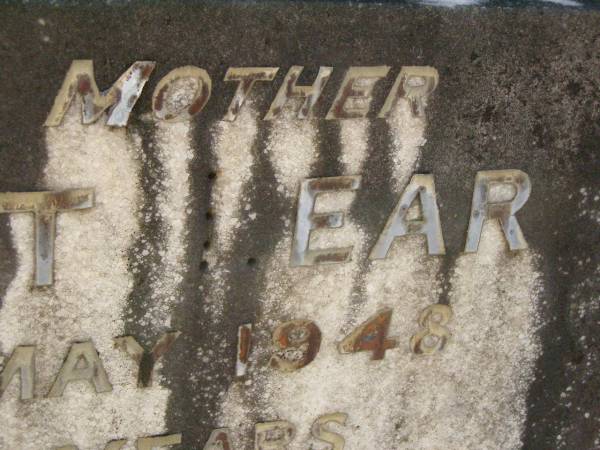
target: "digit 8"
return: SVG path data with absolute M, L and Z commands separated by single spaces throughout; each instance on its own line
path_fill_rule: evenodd
M 423 329 L 411 337 L 410 344 L 411 351 L 416 354 L 432 354 L 443 349 L 451 334 L 445 325 L 452 319 L 452 311 L 449 306 L 440 304 L 435 304 L 429 306 L 422 311 L 419 317 L 418 322 Z
M 287 372 L 295 371 L 304 367 L 314 360 L 319 350 L 321 341 L 321 332 L 317 325 L 312 321 L 308 320 L 293 320 L 281 324 L 275 330 L 273 334 L 273 343 L 276 349 L 270 360 L 270 366 L 279 370 Z

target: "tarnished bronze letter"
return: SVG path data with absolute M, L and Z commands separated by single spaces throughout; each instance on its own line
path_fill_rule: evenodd
M 153 94 L 152 105 L 154 115 L 156 118 L 170 122 L 185 121 L 190 119 L 202 110 L 210 98 L 212 86 L 211 78 L 205 70 L 194 66 L 184 66 L 173 70 L 160 80 L 155 89 Z
M 387 118 L 394 107 L 397 103 L 399 98 L 406 98 L 410 103 L 412 112 L 416 116 L 423 116 L 425 104 L 428 97 L 436 88 L 439 80 L 439 76 L 437 71 L 434 67 L 418 66 L 401 67 L 402 68 L 378 116 L 380 118 Z
M 324 228 L 339 228 L 343 226 L 344 220 L 344 213 L 339 211 L 335 212 L 315 214 L 313 210 L 317 196 L 324 192 L 329 192 L 358 189 L 361 180 L 361 176 L 341 176 L 334 177 L 307 179 L 301 183 L 295 231 L 292 245 L 291 266 L 305 266 L 323 263 L 336 263 L 348 261 L 353 247 L 309 250 L 310 234 L 312 230 Z
M 277 73 L 279 68 L 275 67 L 250 67 L 236 68 L 232 67 L 227 70 L 224 81 L 238 81 L 238 86 L 231 103 L 224 118 L 227 121 L 234 121 L 248 96 L 253 86 L 256 81 L 272 81 Z
M 136 446 L 137 450 L 152 450 L 160 448 L 174 445 L 181 444 L 182 436 L 181 432 L 178 434 L 167 435 L 159 436 L 145 437 L 137 439 Z
M 287 421 L 273 421 L 271 422 L 259 423 L 255 425 L 255 450 L 285 450 L 288 444 L 292 441 L 295 436 L 296 432 L 294 425 Z
M 330 444 L 332 450 L 343 450 L 345 445 L 345 439 L 339 434 L 329 431 L 326 427 L 327 423 L 334 422 L 342 426 L 346 424 L 347 414 L 338 412 L 324 415 L 319 417 L 313 424 L 311 428 L 311 433 L 313 437 L 319 440 Z
M 137 386 L 141 388 L 149 387 L 152 385 L 153 371 L 155 364 L 172 346 L 175 341 L 181 333 L 179 331 L 164 333 L 154 346 L 150 352 L 146 352 L 134 337 L 130 336 L 118 337 L 114 339 L 116 347 L 126 352 L 131 358 L 135 360 L 138 365 L 138 378 Z
M 346 73 L 345 77 L 339 89 L 336 97 L 325 119 L 339 119 L 362 118 L 366 116 L 369 111 L 372 99 L 372 92 L 375 85 L 378 80 L 386 76 L 390 68 L 389 66 L 375 66 L 371 67 L 350 67 Z
M 268 112 L 263 120 L 272 120 L 279 116 L 288 100 L 293 98 L 304 99 L 304 101 L 297 113 L 297 118 L 301 119 L 305 119 L 309 117 L 323 90 L 328 81 L 333 70 L 333 67 L 320 67 L 315 81 L 312 86 L 297 86 L 296 83 L 303 69 L 303 66 L 292 66 L 287 73 L 279 90 Z
M 155 62 L 147 61 L 137 61 L 106 91 L 100 92 L 95 80 L 92 60 L 74 60 L 67 73 L 48 117 L 43 125 L 48 127 L 60 125 L 64 116 L 77 93 L 82 98 L 82 124 L 89 124 L 95 122 L 105 110 L 109 108 L 107 126 L 123 127 L 127 125 L 129 116 L 155 66 Z
M 56 213 L 64 211 L 86 209 L 93 207 L 94 203 L 94 189 L 76 189 L 59 192 L 38 192 L 0 193 L 0 213 L 34 212 L 35 224 L 35 285 L 40 286 L 52 285 L 53 281 L 54 248 L 56 224 Z
M 20 378 L 20 400 L 32 400 L 34 396 L 35 370 L 35 346 L 17 346 L 14 350 L 11 356 L 6 363 L 0 376 L 0 398 L 18 371 Z
M 47 397 L 57 397 L 62 396 L 67 384 L 73 381 L 86 381 L 94 387 L 97 393 L 109 392 L 112 391 L 112 386 L 109 381 L 107 374 L 99 357 L 96 349 L 91 341 L 74 343 L 71 348 Z
M 477 252 L 484 221 L 490 219 L 496 219 L 500 221 L 505 236 L 508 242 L 510 250 L 520 250 L 528 247 L 515 215 L 517 211 L 521 209 L 526 202 L 531 192 L 531 183 L 528 175 L 520 170 L 495 170 L 491 171 L 481 171 L 476 174 L 471 213 L 465 248 L 466 253 Z
M 415 174 L 411 179 L 410 183 L 405 189 L 399 201 L 391 215 L 369 256 L 372 259 L 381 259 L 385 258 L 395 238 L 412 234 L 423 234 L 427 237 L 428 253 L 432 255 L 443 255 L 445 250 L 436 197 L 433 175 Z M 408 210 L 418 195 L 419 196 L 421 216 L 418 220 L 407 220 Z

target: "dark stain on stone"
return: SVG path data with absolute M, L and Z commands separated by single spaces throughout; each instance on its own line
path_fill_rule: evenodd
M 161 258 L 159 253 L 165 240 L 164 224 L 160 215 L 158 201 L 158 187 L 165 176 L 163 165 L 157 153 L 158 149 L 155 143 L 155 123 L 133 119 L 129 127 L 141 137 L 141 151 L 144 157 L 139 176 L 139 182 L 142 193 L 142 206 L 138 216 L 139 231 L 135 241 L 128 255 L 128 271 L 133 274 L 133 288 L 128 296 L 123 316 L 125 324 L 124 334 L 133 336 L 144 348 L 152 348 L 158 338 L 164 330 L 165 324 L 154 323 L 150 326 L 146 326 L 144 319 L 149 309 L 154 306 L 152 302 L 153 284 L 156 278 L 161 276 Z M 147 252 L 147 256 L 142 256 L 142 252 Z

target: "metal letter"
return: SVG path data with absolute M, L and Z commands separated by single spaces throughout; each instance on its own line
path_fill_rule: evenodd
M 62 396 L 67 384 L 73 381 L 86 381 L 94 386 L 96 392 L 100 393 L 112 391 L 112 386 L 109 381 L 106 372 L 95 348 L 91 340 L 86 342 L 74 343 L 71 348 L 47 397 L 58 397 Z
M 245 376 L 247 371 L 249 357 L 252 341 L 252 324 L 246 324 L 239 326 L 238 331 L 237 356 L 236 361 L 236 377 L 241 378 Z
M 4 367 L 0 375 L 0 398 L 18 371 L 20 379 L 20 400 L 32 400 L 34 396 L 35 368 L 35 346 L 17 346 L 14 350 Z
M 398 203 L 394 209 L 369 256 L 372 259 L 382 259 L 386 257 L 395 238 L 402 236 L 416 234 L 425 234 L 427 238 L 428 253 L 432 255 L 445 255 L 445 249 L 438 209 L 433 175 L 416 174 L 412 177 L 410 182 L 404 191 Z M 421 218 L 414 220 L 407 220 L 408 211 L 418 194 L 421 210 Z
M 238 86 L 224 119 L 227 121 L 234 121 L 246 100 L 253 86 L 256 81 L 272 81 L 280 68 L 274 67 L 252 67 L 236 68 L 232 67 L 227 70 L 224 81 L 238 81 Z
M 59 192 L 15 192 L 0 193 L 0 213 L 7 213 L 30 212 L 34 213 L 35 223 L 35 284 L 41 287 L 53 284 L 54 247 L 56 223 L 56 213 L 64 211 L 86 209 L 93 207 L 94 203 L 94 189 L 75 189 Z
M 155 89 L 153 94 L 152 105 L 154 116 L 158 119 L 170 122 L 185 121 L 189 120 L 203 109 L 210 97 L 212 86 L 211 78 L 205 70 L 194 66 L 184 66 L 173 70 L 160 80 Z M 177 83 L 187 79 L 195 84 L 193 95 L 187 95 L 185 86 L 178 86 Z M 176 91 L 179 87 L 180 91 Z
M 255 450 L 285 450 L 288 444 L 292 441 L 295 436 L 296 432 L 294 425 L 287 421 L 273 421 L 271 422 L 259 423 L 255 425 Z
M 67 73 L 48 117 L 43 125 L 48 127 L 60 125 L 65 114 L 77 93 L 82 99 L 82 124 L 89 124 L 95 122 L 105 110 L 109 108 L 107 126 L 123 127 L 127 125 L 129 116 L 155 66 L 155 62 L 149 61 L 137 61 L 106 91 L 100 92 L 95 80 L 92 60 L 74 60 Z
M 311 433 L 313 437 L 329 444 L 331 444 L 330 446 L 331 450 L 343 450 L 345 445 L 345 439 L 339 434 L 329 431 L 326 427 L 326 423 L 334 422 L 340 425 L 345 425 L 348 416 L 347 414 L 338 412 L 324 415 L 319 417 L 313 424 L 311 428 Z
M 420 66 L 408 66 L 402 68 L 387 98 L 378 116 L 380 118 L 387 118 L 397 103 L 399 98 L 406 98 L 410 103 L 412 112 L 416 116 L 423 116 L 425 104 L 428 97 L 437 87 L 439 79 L 438 71 L 434 67 Z
M 508 242 L 510 250 L 520 250 L 528 247 L 515 215 L 517 211 L 521 209 L 528 199 L 531 192 L 531 183 L 528 175 L 520 170 L 495 170 L 491 171 L 481 171 L 476 174 L 471 213 L 465 248 L 466 253 L 477 252 L 484 221 L 490 219 L 496 219 L 500 221 L 505 236 Z M 501 199 L 495 200 L 490 198 L 491 189 L 507 187 L 513 190 L 511 200 Z
M 146 352 L 142 346 L 137 341 L 134 337 L 130 336 L 118 337 L 114 339 L 115 346 L 128 354 L 133 359 L 138 363 L 138 380 L 137 387 L 143 388 L 152 386 L 153 370 L 156 363 L 172 346 L 175 341 L 182 332 L 177 331 L 166 333 L 162 335 L 150 352 Z
M 280 115 L 286 103 L 291 99 L 305 99 L 302 105 L 297 112 L 297 118 L 301 119 L 305 119 L 309 117 L 331 75 L 333 68 L 324 66 L 320 67 L 314 84 L 310 86 L 297 86 L 296 84 L 304 66 L 292 66 L 287 73 L 279 90 L 268 112 L 263 120 L 272 120 Z
M 292 245 L 291 266 L 306 266 L 323 263 L 348 262 L 353 247 L 309 250 L 310 235 L 312 230 L 326 228 L 339 228 L 343 226 L 344 218 L 344 213 L 339 211 L 335 212 L 317 214 L 313 213 L 316 198 L 320 193 L 348 190 L 356 190 L 360 186 L 361 176 L 341 176 L 337 177 L 305 179 L 301 184 L 295 232 Z
M 157 436 L 138 438 L 136 444 L 137 450 L 152 450 L 168 446 L 176 445 L 181 443 L 182 438 L 182 434 L 180 433 L 178 434 L 167 435 L 161 436 Z
M 125 444 L 126 444 L 127 440 L 116 440 L 110 442 L 106 445 L 105 450 L 121 450 Z M 56 449 L 57 450 L 78 450 L 78 447 L 73 445 L 69 445 L 67 446 L 63 446 Z
M 232 441 L 228 428 L 220 428 L 212 431 L 210 436 L 208 440 L 202 450 L 233 450 Z
M 372 99 L 372 92 L 377 81 L 386 76 L 390 68 L 389 66 L 374 66 L 370 67 L 350 67 L 346 73 L 345 77 L 339 89 L 336 97 L 325 119 L 339 119 L 362 118 L 368 114 Z

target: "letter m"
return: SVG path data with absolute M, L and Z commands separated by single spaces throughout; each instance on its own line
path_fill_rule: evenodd
M 44 125 L 48 127 L 60 125 L 65 114 L 68 110 L 76 95 L 80 96 L 82 108 L 82 124 L 89 124 L 95 122 L 108 108 L 108 115 L 107 126 L 125 127 L 130 114 L 155 66 L 155 62 L 147 61 L 137 61 L 129 67 L 108 90 L 100 92 L 94 79 L 93 60 L 74 60 L 68 71 L 48 117 Z

